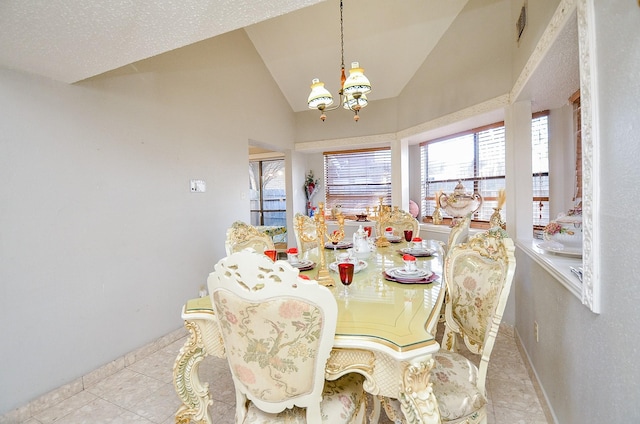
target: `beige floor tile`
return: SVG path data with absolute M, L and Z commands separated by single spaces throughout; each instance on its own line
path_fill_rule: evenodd
M 171 383 L 173 379 L 172 367 L 166 364 L 171 364 L 175 361 L 176 355 L 172 355 L 172 354 L 161 350 L 145 358 L 144 358 L 129 366 L 128 369 L 156 379 L 166 383 Z
M 56 424 L 93 424 L 112 423 L 119 419 L 119 417 L 127 411 L 120 407 L 102 399 L 98 398 L 56 421 Z
M 117 404 L 123 404 L 128 401 L 135 402 L 137 397 L 144 394 L 145 392 L 154 391 L 160 388 L 164 383 L 158 380 L 128 369 L 125 369 L 86 389 L 90 392 L 101 398 Z
M 547 420 L 542 412 L 529 412 L 514 410 L 507 408 L 497 407 L 493 410 L 495 411 L 496 423 L 513 424 L 547 424 Z
M 74 411 L 95 400 L 97 397 L 93 394 L 87 391 L 83 391 L 79 393 L 59 403 L 59 404 L 45 410 L 35 415 L 35 418 L 39 420 L 43 424 L 47 424 L 54 423 Z

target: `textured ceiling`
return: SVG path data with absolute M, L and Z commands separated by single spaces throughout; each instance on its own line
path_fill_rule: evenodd
M 246 27 L 246 31 L 294 111 L 307 110 L 306 99 L 312 78 L 319 77 L 335 95 L 338 87 L 340 59 L 340 21 L 339 0 L 158 0 L 151 2 L 131 0 L 49 0 L 45 1 L 1 0 L 0 5 L 0 66 L 44 76 L 70 84 L 125 65 L 240 28 Z M 359 61 L 375 87 L 370 100 L 396 97 L 424 60 L 468 0 L 344 0 L 345 65 L 348 70 L 352 61 Z
M 312 78 L 320 78 L 335 96 L 339 83 L 340 49 L 340 25 L 339 0 L 156 0 L 152 2 L 133 0 L 46 0 L 0 0 L 0 67 L 31 73 L 68 83 L 73 83 L 178 48 L 243 27 L 294 111 L 307 110 L 306 99 Z M 359 61 L 373 85 L 373 92 L 368 96 L 371 101 L 396 97 L 427 58 L 431 51 L 469 0 L 344 0 L 344 57 L 347 70 L 352 61 Z M 532 100 L 536 109 L 559 107 L 566 98 L 567 85 L 577 87 L 578 71 L 577 32 L 574 20 L 561 35 L 518 97 Z M 477 0 L 473 7 L 482 7 L 483 1 Z
M 0 66 L 11 69 L 15 69 L 69 83 L 76 82 L 137 61 L 301 8 L 317 3 L 322 0 L 165 0 L 149 1 L 127 0 L 51 0 L 41 1 L 19 0 L 1 0 L 0 5 Z

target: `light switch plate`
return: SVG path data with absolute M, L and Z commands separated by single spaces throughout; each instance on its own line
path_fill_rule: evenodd
M 198 180 L 192 179 L 190 182 L 190 191 L 193 192 L 205 192 L 206 190 L 206 184 L 204 180 Z

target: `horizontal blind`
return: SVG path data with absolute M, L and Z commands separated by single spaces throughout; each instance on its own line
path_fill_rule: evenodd
M 533 200 L 533 226 L 545 226 L 549 221 L 549 171 L 548 148 L 548 113 L 538 113 L 533 116 L 532 121 L 532 156 Z
M 351 215 L 363 213 L 367 207 L 374 207 L 379 205 L 380 197 L 383 197 L 383 204 L 391 205 L 391 153 L 388 148 L 343 152 L 324 152 L 326 210 L 331 210 L 335 205 L 340 205 L 344 214 Z
M 435 206 L 435 194 L 439 191 L 446 193 L 451 193 L 460 179 L 467 192 L 478 192 L 485 198 L 482 207 L 474 217 L 474 220 L 488 221 L 497 203 L 498 191 L 505 188 L 505 134 L 504 123 L 500 122 L 495 124 L 427 142 L 421 145 L 423 193 L 422 209 L 425 216 L 433 213 Z

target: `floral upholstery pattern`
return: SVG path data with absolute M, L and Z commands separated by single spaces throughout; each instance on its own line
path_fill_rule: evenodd
M 485 385 L 489 359 L 506 304 L 516 267 L 513 242 L 503 230 L 495 228 L 471 237 L 466 243 L 451 246 L 445 259 L 444 276 L 447 287 L 447 298 L 445 308 L 445 330 L 442 344 L 443 350 L 434 355 L 434 366 L 430 373 L 430 379 L 443 423 L 454 424 L 487 423 Z M 394 399 L 381 399 L 387 415 L 397 423 L 404 422 L 399 401 Z M 462 337 L 469 350 L 479 356 L 478 366 L 456 352 L 458 335 Z
M 475 344 L 482 344 L 497 302 L 499 293 L 502 287 L 504 279 L 504 271 L 501 264 L 477 257 L 462 257 L 453 263 L 453 282 L 448 287 L 451 300 L 453 317 L 467 337 Z
M 207 280 L 213 308 L 234 383 L 236 395 L 236 423 L 304 422 L 311 424 L 360 424 L 365 422 L 366 396 L 363 387 L 364 378 L 359 375 L 346 375 L 332 382 L 325 381 L 325 368 L 333 347 L 338 310 L 336 299 L 330 290 L 314 281 L 301 278 L 298 270 L 285 261 L 273 261 L 263 254 L 250 250 L 242 250 L 220 260 Z
M 346 375 L 335 381 L 327 381 L 324 386 L 323 397 L 320 406 L 322 422 L 327 424 L 340 423 L 344 422 L 348 423 L 352 422 L 352 417 L 359 415 L 364 416 L 364 411 L 366 407 L 366 398 L 362 392 L 362 385 L 364 378 L 358 374 L 352 373 Z M 252 404 L 249 409 L 244 423 L 270 423 L 305 424 L 306 420 L 305 416 L 304 409 L 295 407 L 276 414 L 270 414 L 260 410 Z
M 440 352 L 434 356 L 435 364 L 431 372 L 434 392 L 438 403 L 438 407 L 443 421 L 453 421 L 469 415 L 485 406 L 487 402 L 486 397 L 480 391 L 477 386 L 478 371 L 475 365 L 466 358 L 459 354 L 451 352 Z
M 322 312 L 308 304 L 292 298 L 281 298 L 259 303 L 247 302 L 231 293 L 220 290 L 214 293 L 213 300 L 219 313 L 219 321 L 225 343 L 228 347 L 227 355 L 234 378 L 245 384 L 254 397 L 273 402 L 310 392 L 316 376 L 309 373 L 314 371 L 313 367 L 300 366 L 302 362 L 313 360 L 318 346 L 318 338 L 322 323 Z M 263 317 L 275 317 L 270 320 Z

